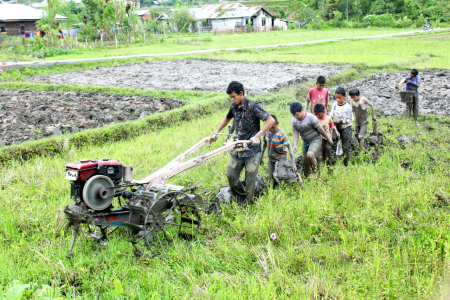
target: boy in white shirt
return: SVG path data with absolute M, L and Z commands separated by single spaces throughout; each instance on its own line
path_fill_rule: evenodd
M 333 153 L 334 157 L 336 154 L 338 139 L 340 138 L 342 142 L 343 151 L 345 157 L 343 162 L 346 167 L 350 161 L 351 163 L 352 155 L 351 151 L 352 133 L 352 127 L 353 117 L 352 108 L 346 101 L 346 90 L 342 87 L 338 87 L 335 92 L 336 101 L 332 105 L 330 116 L 332 117 L 334 124 L 335 124 L 340 135 L 340 137 L 333 135 Z

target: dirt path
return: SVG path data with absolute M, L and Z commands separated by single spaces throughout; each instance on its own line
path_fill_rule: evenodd
M 176 56 L 198 54 L 225 51 L 233 51 L 243 49 L 261 49 L 268 48 L 287 47 L 321 43 L 333 41 L 364 39 L 370 39 L 386 37 L 423 33 L 422 29 L 414 31 L 406 32 L 388 34 L 369 36 L 342 38 L 329 39 L 292 43 L 269 45 L 255 46 L 234 48 L 216 49 L 198 50 L 179 52 L 156 54 L 146 54 L 122 56 L 85 59 L 60 60 L 48 61 L 34 61 L 12 62 L 0 62 L 0 68 L 28 67 L 31 66 L 46 66 L 56 64 L 78 63 L 80 62 L 99 61 L 114 60 L 131 58 L 144 57 Z M 435 29 L 435 31 L 440 30 L 450 30 L 448 29 Z

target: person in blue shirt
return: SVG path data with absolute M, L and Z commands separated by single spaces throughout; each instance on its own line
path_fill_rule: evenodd
M 409 75 L 401 80 L 395 87 L 396 88 L 405 83 L 406 83 L 406 90 L 413 91 L 414 91 L 416 95 L 415 95 L 413 103 L 406 103 L 406 115 L 410 117 L 411 111 L 413 112 L 415 121 L 417 122 L 419 110 L 419 100 L 418 89 L 420 85 L 419 80 L 418 74 L 418 70 L 414 69 L 412 69 Z

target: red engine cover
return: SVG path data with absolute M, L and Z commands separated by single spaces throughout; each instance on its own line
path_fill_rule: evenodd
M 105 165 L 118 165 L 123 166 L 123 162 L 115 160 L 104 159 L 99 161 L 95 160 L 90 160 L 86 159 L 76 162 L 68 163 L 65 168 L 71 170 L 75 170 L 79 171 L 78 180 L 83 181 L 85 181 L 97 173 L 98 166 Z

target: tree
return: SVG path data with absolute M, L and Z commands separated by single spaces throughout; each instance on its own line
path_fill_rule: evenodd
M 196 18 L 192 17 L 188 9 L 187 8 L 183 8 L 174 12 L 173 19 L 173 24 L 174 28 L 176 28 L 177 32 L 187 32 L 189 31 L 189 27 L 192 23 L 194 31 L 195 30 L 197 30 L 196 22 Z
M 43 11 L 41 19 L 37 23 L 37 27 L 45 32 L 50 44 L 52 44 L 56 35 L 60 29 L 59 24 L 55 18 L 57 13 L 62 7 L 62 0 L 47 0 L 47 4 L 43 7 Z

